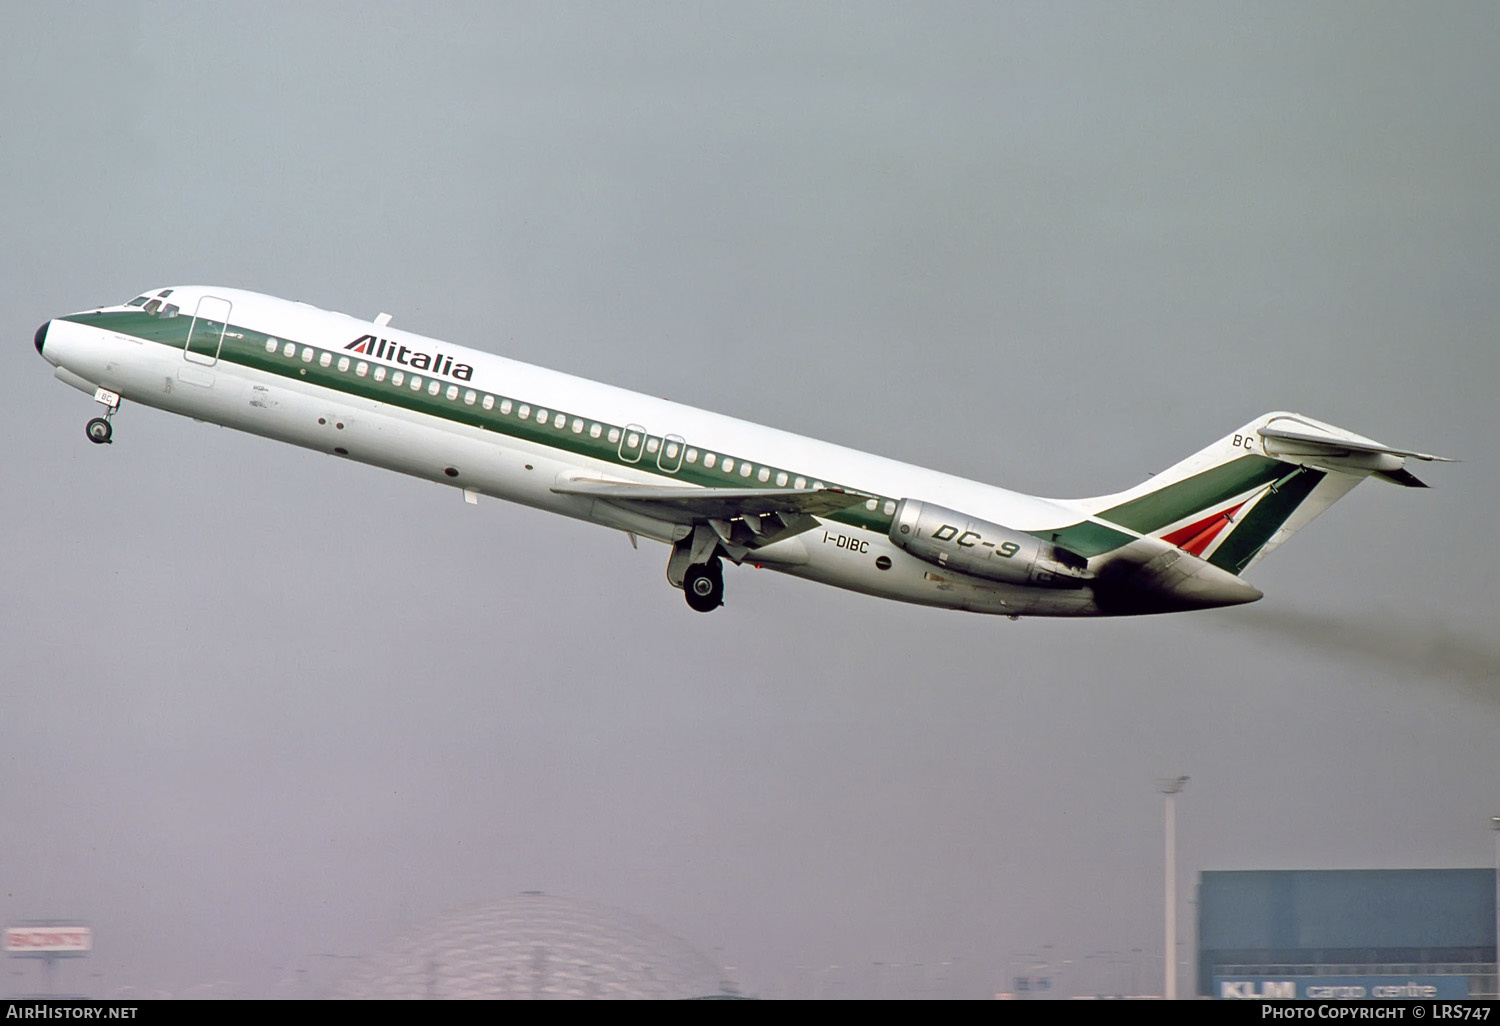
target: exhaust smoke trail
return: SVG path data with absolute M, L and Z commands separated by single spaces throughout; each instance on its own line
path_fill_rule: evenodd
M 1334 655 L 1348 655 L 1409 674 L 1418 680 L 1439 679 L 1458 686 L 1467 695 L 1491 702 L 1500 702 L 1500 638 L 1459 632 L 1439 623 L 1425 623 L 1388 617 L 1352 617 L 1286 610 L 1251 608 L 1238 611 L 1236 624 L 1296 644 Z

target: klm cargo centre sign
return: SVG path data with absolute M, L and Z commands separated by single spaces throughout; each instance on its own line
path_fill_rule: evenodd
M 1463 999 L 1469 996 L 1467 976 L 1403 976 L 1381 975 L 1377 976 L 1294 976 L 1272 977 L 1220 976 L 1214 977 L 1214 994 L 1217 999 L 1240 1000 L 1386 1000 Z

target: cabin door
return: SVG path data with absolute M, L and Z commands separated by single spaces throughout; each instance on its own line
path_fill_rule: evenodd
M 194 363 L 210 366 L 216 363 L 230 316 L 232 307 L 230 301 L 210 296 L 204 296 L 199 300 L 188 335 L 184 352 L 185 359 Z

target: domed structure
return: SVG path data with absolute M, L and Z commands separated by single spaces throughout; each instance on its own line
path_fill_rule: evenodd
M 411 930 L 362 959 L 334 986 L 331 997 L 350 999 L 662 999 L 719 996 L 725 989 L 715 965 L 692 946 L 638 917 L 606 906 L 534 892 L 527 893 L 447 914 Z

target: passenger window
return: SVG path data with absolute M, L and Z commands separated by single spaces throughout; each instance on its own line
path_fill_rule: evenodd
M 391 382 L 394 386 L 399 387 L 405 382 L 405 374 L 401 371 L 394 371 L 391 376 Z
M 723 465 L 722 468 L 724 473 L 732 473 L 734 466 L 734 459 L 726 457 L 723 461 Z
M 621 432 L 619 428 L 611 427 L 608 433 L 608 442 L 612 445 L 617 444 L 619 441 Z
M 751 464 L 742 462 L 740 470 L 740 476 L 748 478 L 750 475 L 753 468 Z
M 350 366 L 350 359 L 346 356 L 340 356 L 338 363 L 338 368 L 339 372 L 347 372 Z
M 592 439 L 598 439 L 602 433 L 602 428 L 600 424 L 596 423 L 592 423 L 590 427 L 589 434 Z
M 368 371 L 368 364 L 361 360 L 356 366 L 355 371 L 357 376 L 364 377 Z
M 768 481 L 770 476 L 770 471 L 766 468 L 763 467 L 758 470 L 757 476 L 758 480 L 763 483 Z
M 286 342 L 282 350 L 284 357 L 289 358 L 294 357 L 296 350 L 295 344 L 291 342 Z
M 380 382 L 384 380 L 386 376 L 386 368 L 383 366 L 376 366 L 373 376 L 376 382 Z
M 483 409 L 488 410 L 492 409 L 494 405 L 494 397 L 490 395 L 486 394 L 482 400 L 482 404 Z M 508 411 L 502 408 L 502 412 L 508 412 Z
M 442 389 L 442 383 L 434 378 L 428 385 L 428 395 L 437 396 Z
M 788 482 L 788 474 L 785 472 L 778 472 L 776 480 L 777 487 L 785 487 Z
M 323 352 L 319 358 L 319 365 L 324 368 L 328 368 L 332 362 L 332 355 L 327 352 Z
M 522 404 L 517 411 L 518 418 L 523 421 L 529 419 L 530 411 L 530 407 L 526 404 Z
M 466 390 L 464 397 L 464 401 L 466 405 L 472 405 L 475 403 L 477 396 L 476 392 L 472 390 Z
M 311 363 L 315 354 L 314 350 L 309 347 L 302 349 L 301 358 L 304 363 Z
M 686 462 L 690 464 L 696 463 L 698 456 L 698 451 L 693 448 L 689 448 L 685 455 Z
M 717 455 L 711 452 L 704 455 L 704 466 L 709 469 L 713 469 L 717 461 Z
M 503 415 L 510 415 L 512 408 L 512 402 L 508 399 L 506 399 L 501 402 L 500 411 Z

